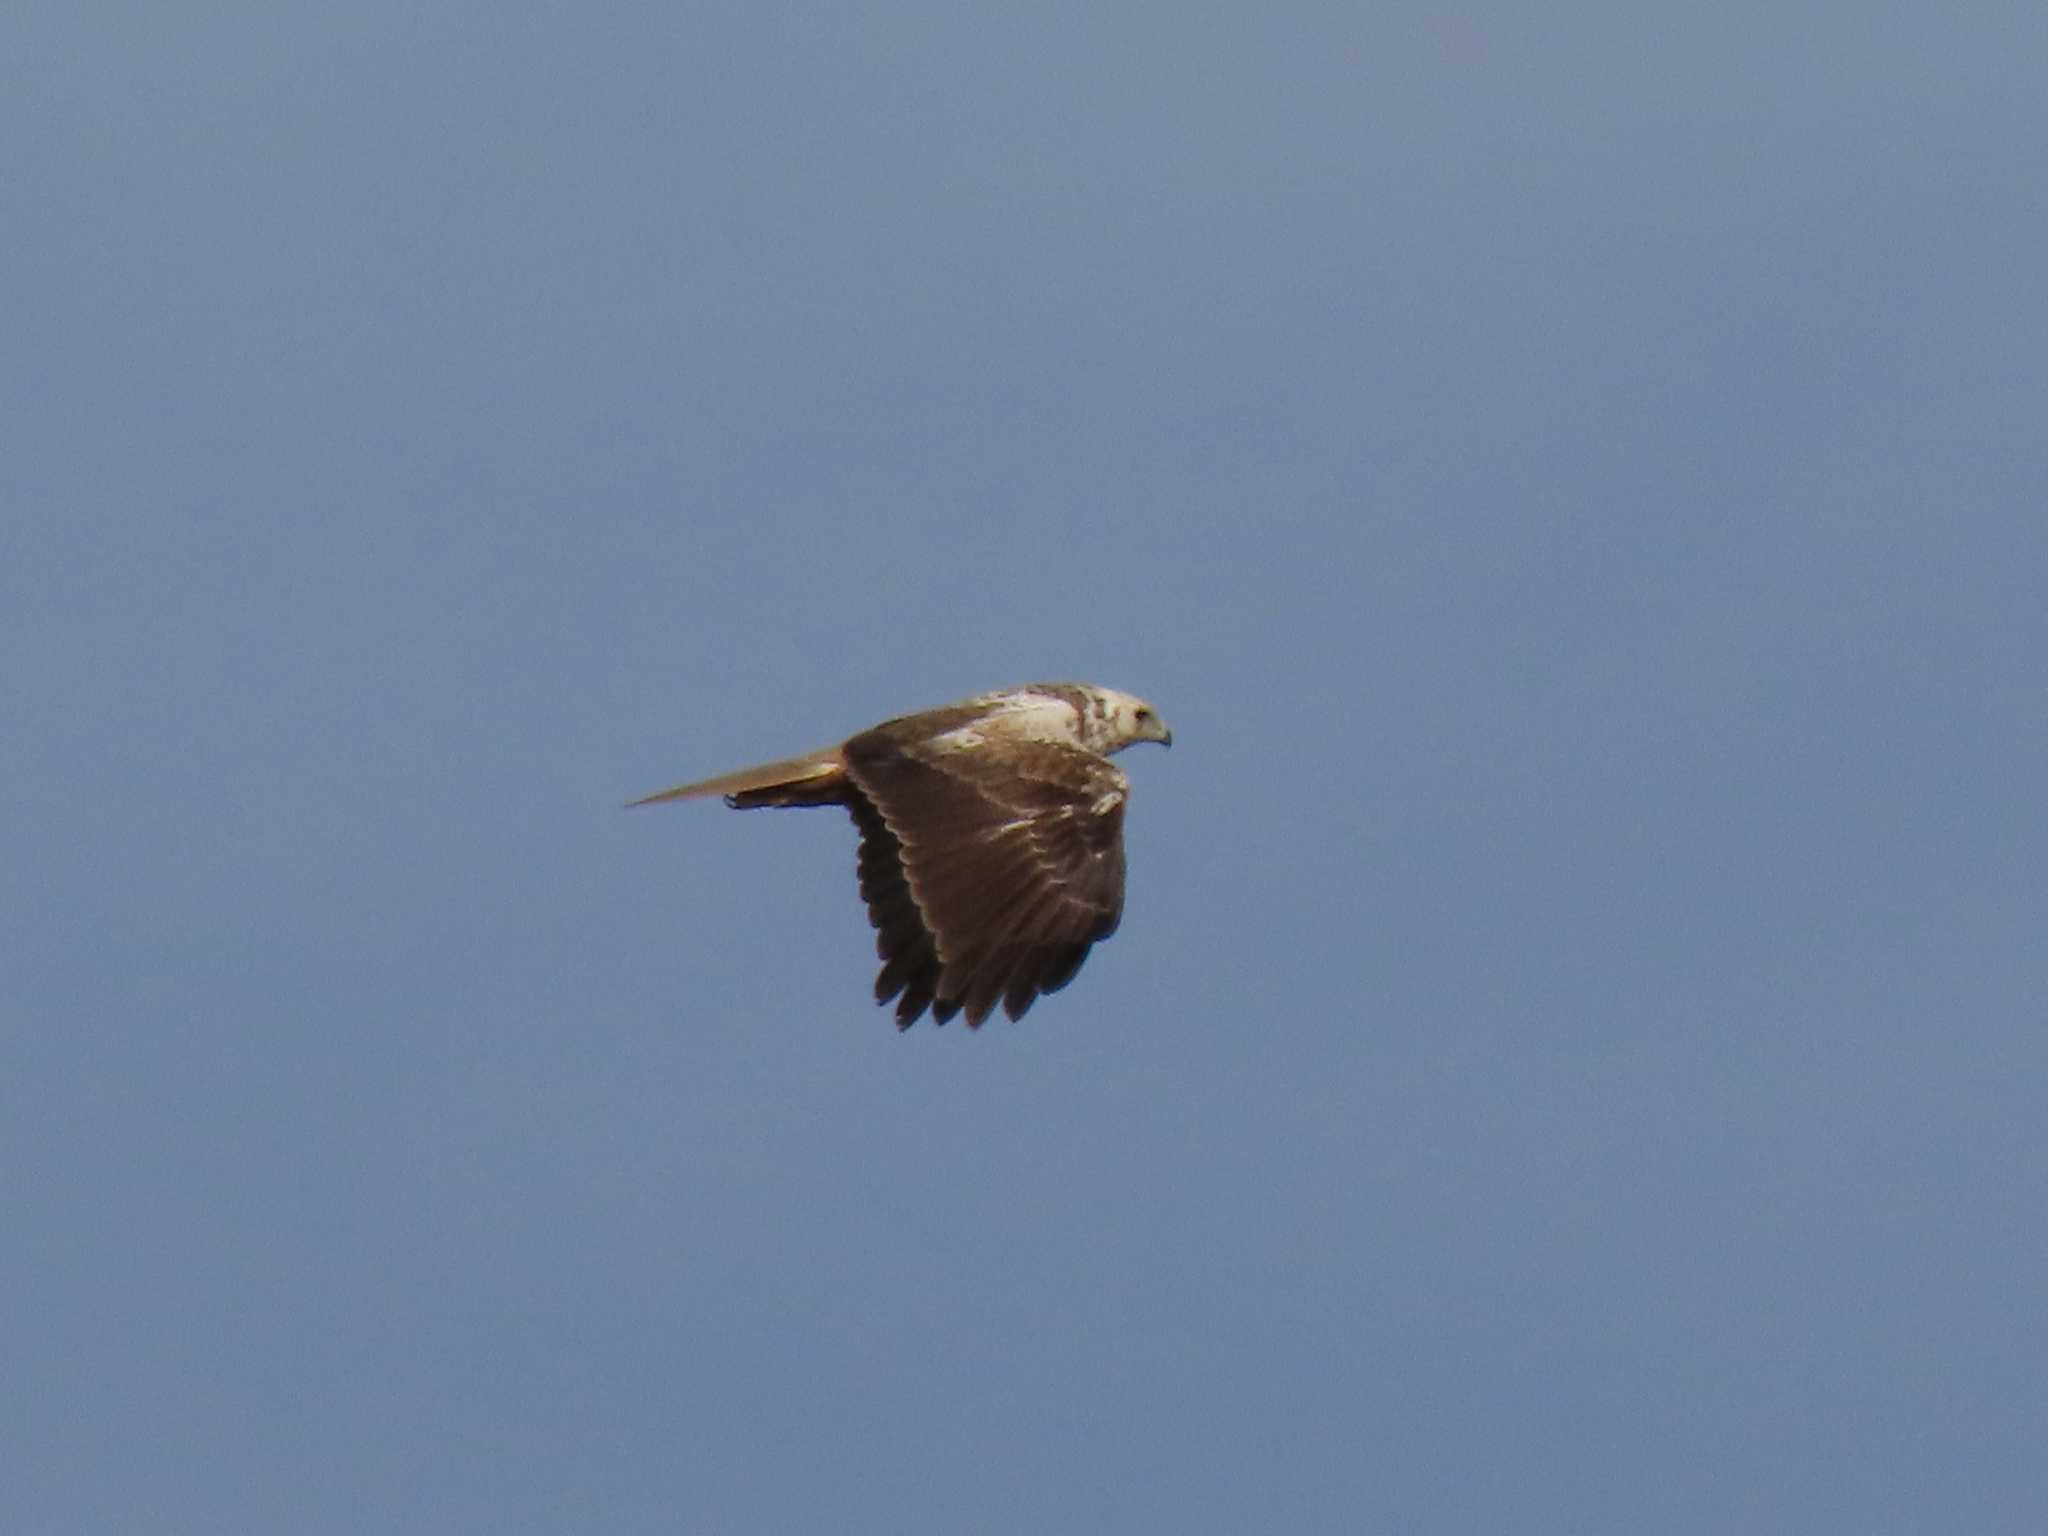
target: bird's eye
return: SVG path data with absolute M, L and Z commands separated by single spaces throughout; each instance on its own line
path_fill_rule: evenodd
M 1135 718 L 1142 720 L 1149 719 L 1153 712 L 1147 707 L 1140 707 L 1135 712 Z

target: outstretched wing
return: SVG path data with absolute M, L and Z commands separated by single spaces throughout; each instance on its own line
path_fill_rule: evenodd
M 859 875 L 884 964 L 876 985 L 878 1002 L 901 995 L 896 1019 L 905 1028 L 929 1006 L 938 1023 L 964 1011 L 970 1026 L 978 1026 L 999 1001 L 1014 1020 L 1040 995 L 1072 981 L 1094 943 L 1111 936 L 1121 918 L 1125 873 L 1121 833 L 1128 781 L 1122 772 L 1097 755 L 1056 743 L 1004 741 L 940 751 L 930 736 L 909 737 L 896 723 L 852 738 L 843 749 L 851 807 L 862 834 Z
M 762 805 L 794 805 L 836 803 L 834 792 L 843 784 L 844 775 L 837 748 L 828 748 L 677 786 L 628 803 L 628 808 L 713 795 L 722 795 L 738 809 Z

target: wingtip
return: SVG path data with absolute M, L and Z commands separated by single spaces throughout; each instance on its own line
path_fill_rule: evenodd
M 633 809 L 664 802 L 685 798 L 690 790 L 691 786 L 680 786 L 676 788 L 666 790 L 625 803 L 623 809 Z

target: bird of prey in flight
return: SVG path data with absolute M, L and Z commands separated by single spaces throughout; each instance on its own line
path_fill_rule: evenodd
M 1121 826 L 1130 781 L 1107 757 L 1136 742 L 1171 744 L 1171 732 L 1152 706 L 1125 692 L 1080 683 L 1039 683 L 990 693 L 882 723 L 832 747 L 676 787 L 632 803 L 638 805 L 720 794 L 733 808 L 845 806 L 859 829 L 858 884 L 878 936 L 877 1003 L 895 1000 L 898 1028 L 907 1028 L 928 1009 L 939 1024 L 963 1012 L 970 1027 L 978 1027 L 999 1002 L 1012 1019 L 1074 978 L 1093 944 L 1109 937 L 1120 923 L 1126 878 Z

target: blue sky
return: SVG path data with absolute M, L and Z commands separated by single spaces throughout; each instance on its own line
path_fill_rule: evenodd
M 13 21 L 1 107 L 1 673 L 7 717 L 0 1012 L 1 1524 L 14 1531 L 2036 1531 L 2048 1502 L 2044 1086 L 2048 485 L 2042 16 L 2023 7 L 1767 6 L 337 6 L 32 7 Z M 844 817 L 620 802 L 987 687 L 1039 677 L 1101 680 L 1155 700 L 1178 745 L 1134 752 L 1125 927 L 1025 1022 L 897 1034 L 866 999 L 874 968 Z

